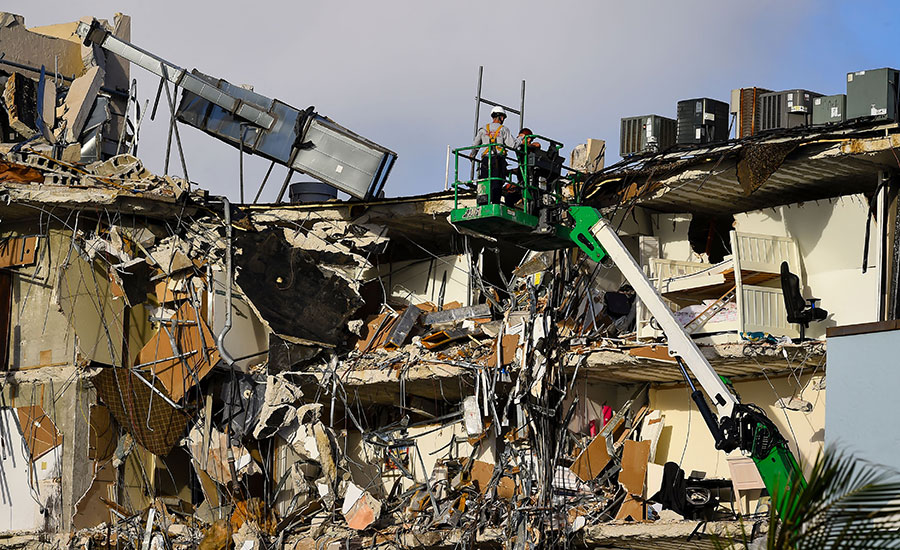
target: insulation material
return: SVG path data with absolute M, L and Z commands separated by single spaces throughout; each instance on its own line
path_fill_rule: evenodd
M 0 180 L 7 182 L 27 183 L 44 182 L 44 177 L 41 171 L 27 166 L 0 161 Z

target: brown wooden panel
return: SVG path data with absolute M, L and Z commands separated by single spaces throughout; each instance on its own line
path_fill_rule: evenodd
M 0 242 L 0 268 L 25 266 L 33 264 L 36 259 L 36 255 L 38 236 L 31 236 L 29 237 L 13 237 Z

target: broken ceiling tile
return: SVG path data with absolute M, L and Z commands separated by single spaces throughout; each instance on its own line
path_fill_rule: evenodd
M 619 475 L 619 483 L 631 494 L 637 496 L 641 496 L 643 492 L 651 443 L 650 441 L 641 441 L 625 440 L 622 455 L 622 469 Z
M 488 489 L 495 470 L 495 465 L 490 463 L 478 460 L 474 460 L 469 474 L 470 478 L 474 483 L 477 489 L 481 494 L 485 494 Z
M 38 244 L 38 236 L 30 236 L 28 237 L 8 237 L 0 240 L 0 268 L 29 266 L 35 263 Z
M 197 317 L 196 310 L 189 302 L 184 302 L 171 319 L 159 321 L 160 327 L 138 354 L 135 363 L 136 367 L 152 372 L 162 385 L 170 398 L 175 401 L 180 401 L 187 391 L 204 378 L 219 360 L 219 354 L 214 337 L 203 319 Z

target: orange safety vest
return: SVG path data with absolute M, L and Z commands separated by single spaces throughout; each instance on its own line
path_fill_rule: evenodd
M 490 123 L 488 123 L 485 129 L 490 141 L 488 142 L 493 146 L 484 149 L 483 156 L 487 156 L 492 149 L 496 153 L 504 156 L 506 155 L 506 151 L 505 147 L 496 147 L 492 145 L 497 144 L 497 140 L 503 127 L 502 125 L 499 125 L 496 131 L 490 131 Z

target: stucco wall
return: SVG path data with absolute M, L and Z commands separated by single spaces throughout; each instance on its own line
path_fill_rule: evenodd
M 893 416 L 892 405 L 897 401 L 897 392 L 900 387 L 900 371 L 897 367 L 898 346 L 900 342 L 900 330 L 888 331 L 828 338 L 829 404 L 826 416 L 826 442 L 828 447 L 842 448 L 870 461 L 887 465 L 900 470 L 900 431 Z

